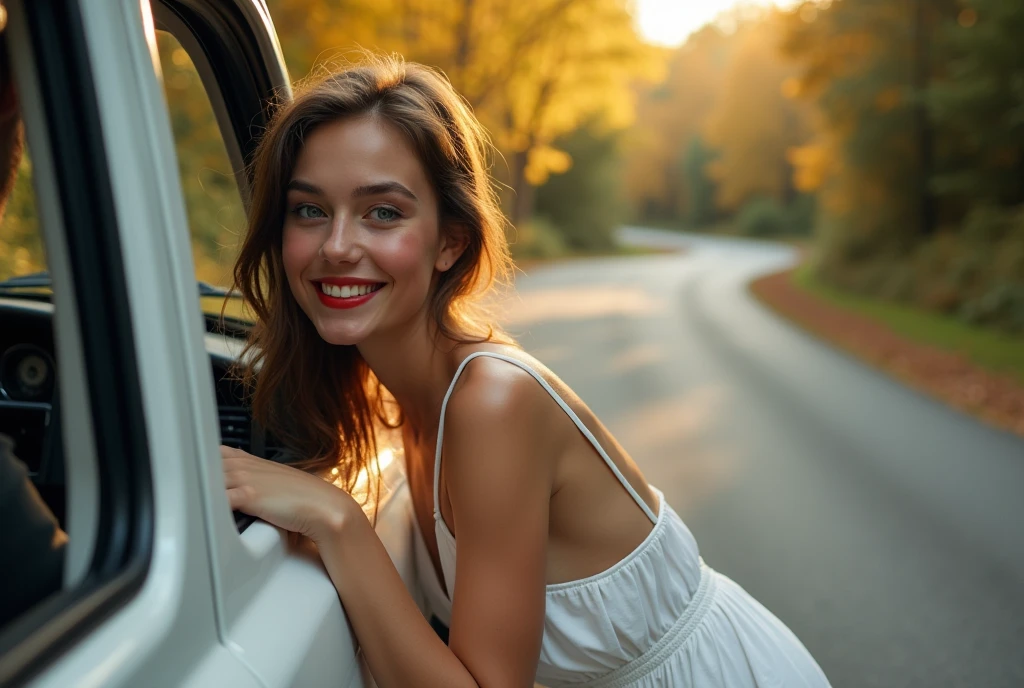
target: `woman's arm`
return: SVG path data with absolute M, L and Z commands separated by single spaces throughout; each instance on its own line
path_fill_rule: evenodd
M 482 685 L 533 686 L 542 639 L 545 610 L 546 557 L 550 502 L 557 437 L 550 398 L 529 374 L 502 361 L 479 359 L 468 366 L 448 408 L 442 475 L 447 487 L 457 539 L 456 575 L 449 644 Z
M 313 541 L 335 586 L 371 671 L 379 687 L 414 686 L 428 688 L 476 688 L 480 685 L 458 659 L 437 636 L 420 612 L 382 544 L 358 503 L 349 495 L 332 484 L 300 470 L 254 457 L 240 450 L 222 447 L 226 484 L 230 506 L 286 530 L 304 535 Z
M 376 684 L 381 688 L 414 686 L 428 688 L 475 688 L 489 685 L 478 682 L 460 660 L 441 640 L 419 610 L 380 540 L 365 517 L 361 513 L 352 515 L 352 523 L 342 528 L 336 537 L 317 542 L 320 555 L 337 590 Z M 506 682 L 494 686 L 514 685 Z
M 538 424 L 544 421 L 534 394 L 541 389 L 528 377 L 494 393 L 480 376 L 468 376 L 450 404 L 446 426 L 444 472 L 458 536 L 457 573 L 449 648 L 438 638 L 413 601 L 385 549 L 355 500 L 333 486 L 309 474 L 225 449 L 225 472 L 231 506 L 285 528 L 309 536 L 317 545 L 377 684 L 382 688 L 416 686 L 416 688 L 532 687 L 543 629 L 548 504 L 550 496 L 550 469 L 537 445 Z

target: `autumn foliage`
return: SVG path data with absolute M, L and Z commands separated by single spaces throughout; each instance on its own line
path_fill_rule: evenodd
M 761 234 L 814 234 L 813 264 L 820 278 L 833 286 L 946 313 L 970 322 L 1024 334 L 1024 51 L 1024 6 L 1017 0 L 808 0 L 788 10 L 744 10 L 726 15 L 667 56 L 667 79 L 641 92 L 637 126 L 630 139 L 626 188 L 639 220 Z
M 494 148 L 491 170 L 512 225 L 513 250 L 520 255 L 548 256 L 570 251 L 610 250 L 616 224 L 627 221 L 767 236 L 812 236 L 816 276 L 833 286 L 947 313 L 969 322 L 1024 333 L 1024 86 L 1024 5 L 1018 0 L 808 0 L 782 9 L 744 3 L 691 35 L 683 45 L 670 49 L 648 45 L 636 33 L 629 0 L 267 0 L 291 74 L 296 79 L 358 60 L 364 51 L 394 52 L 444 71 L 488 129 Z M 245 221 L 237 187 L 216 124 L 188 54 L 164 34 L 159 49 L 199 278 L 223 282 Z M 0 234 L 0 277 L 42 268 L 43 261 L 30 190 L 31 164 L 25 161 Z

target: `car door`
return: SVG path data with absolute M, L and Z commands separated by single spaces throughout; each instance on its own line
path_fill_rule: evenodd
M 194 332 L 180 344 L 190 352 L 188 382 L 204 482 L 217 614 L 224 635 L 267 686 L 366 685 L 371 682 L 358 658 L 357 647 L 334 588 L 316 555 L 300 547 L 291 547 L 284 533 L 262 522 L 246 523 L 241 533 L 228 508 L 217 444 L 229 442 L 257 454 L 268 449 L 259 432 L 234 406 L 223 403 L 231 393 L 211 377 L 208 351 L 213 333 Z M 290 88 L 271 18 L 264 3 L 248 0 L 158 0 L 153 3 L 156 30 L 169 33 L 187 54 L 191 72 L 201 83 L 228 157 L 219 173 L 233 176 L 243 203 L 248 197 L 247 167 L 260 132 L 265 128 L 275 105 L 290 98 Z M 380 457 L 386 487 L 377 506 L 377 530 L 411 590 L 416 590 L 412 548 L 412 506 L 399 461 L 389 451 Z M 179 156 L 186 156 L 184 136 L 176 139 Z M 179 317 L 194 323 L 199 321 L 194 314 L 182 312 Z M 178 68 L 187 62 L 184 57 L 171 58 Z M 189 266 L 186 284 L 195 278 Z M 169 99 L 172 115 L 176 105 Z
M 211 342 L 200 308 L 167 100 L 161 90 L 157 31 L 171 33 L 197 67 L 244 203 L 247 192 L 246 163 L 275 102 L 289 97 L 287 77 L 266 5 L 257 0 L 40 0 L 27 3 L 8 1 L 30 148 L 33 152 L 56 307 L 61 388 L 69 492 L 69 592 L 107 595 L 100 601 L 76 602 L 13 641 L 0 664 L 0 680 L 33 680 L 37 685 L 224 686 L 371 685 L 337 595 L 318 560 L 266 524 L 239 522 L 230 512 L 225 495 L 218 446 L 230 434 L 211 369 L 211 349 L 231 351 L 230 342 Z M 377 526 L 402 575 L 413 588 L 411 504 L 398 461 L 390 461 Z M 99 565 L 115 585 L 92 570 Z
M 164 108 L 147 41 L 148 5 L 116 0 L 7 0 L 3 3 L 4 31 L 30 154 L 38 215 L 52 287 L 52 301 L 37 301 L 33 313 L 52 331 L 58 393 L 49 422 L 55 462 L 65 477 L 67 542 L 56 591 L 0 630 L 0 685 L 262 686 L 260 679 L 223 635 L 218 623 L 203 486 L 196 460 L 191 401 L 180 381 L 186 364 L 179 344 L 181 324 L 174 315 L 185 290 L 169 267 L 166 253 L 182 252 L 170 239 L 184 224 L 170 138 L 158 114 Z M 4 559 L 2 567 L 35 566 L 31 561 Z M 14 518 L 3 528 L 19 528 Z M 60 424 L 53 418 L 59 403 Z

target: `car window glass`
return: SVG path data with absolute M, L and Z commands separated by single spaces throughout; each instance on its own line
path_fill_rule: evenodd
M 215 286 L 230 287 L 232 268 L 245 227 L 245 210 L 224 140 L 212 103 L 208 88 L 216 88 L 215 82 L 204 83 L 191 57 L 174 35 L 158 30 L 157 35 L 160 63 L 189 225 L 196 279 Z M 212 367 L 218 410 L 221 443 L 249 451 L 273 451 L 264 445 L 262 449 L 253 446 L 253 428 L 248 410 L 243 403 L 244 392 L 230 371 L 232 359 L 215 356 Z M 251 320 L 251 313 L 243 308 L 241 299 L 209 296 L 200 299 L 202 309 L 207 316 L 207 329 L 219 328 L 221 312 L 230 319 Z M 236 514 L 236 521 L 241 527 L 252 519 Z
M 6 177 L 11 169 L 7 163 L 15 152 L 15 147 L 21 151 L 21 159 L 14 174 L 13 186 L 8 189 L 9 180 L 0 178 L 0 210 L 4 211 L 0 223 L 0 280 L 45 270 L 45 259 L 36 210 L 35 196 L 32 185 L 32 166 L 29 153 L 21 142 L 21 135 L 9 129 L 0 133 L 7 140 L 0 142 L 0 153 L 5 158 L 4 165 L 0 170 L 0 176 Z M 6 196 L 6 210 L 1 203 Z
M 62 446 L 56 409 L 57 395 L 51 300 L 47 277 L 41 276 L 27 284 L 6 284 L 0 288 L 0 562 L 0 634 L 61 589 L 67 526 Z M 0 115 L 0 280 L 29 277 L 47 269 L 32 179 L 32 163 L 24 142 L 20 111 L 3 110 Z
M 157 36 L 164 86 L 173 132 L 182 187 L 187 211 L 197 279 L 215 285 L 228 286 L 231 282 L 231 270 L 241 235 L 245 227 L 245 211 L 231 164 L 210 99 L 190 56 L 173 35 L 160 31 Z M 222 301 L 218 298 L 203 299 L 204 311 L 219 313 Z

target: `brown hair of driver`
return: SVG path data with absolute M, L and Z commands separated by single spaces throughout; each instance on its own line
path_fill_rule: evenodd
M 242 377 L 250 389 L 254 417 L 302 460 L 295 465 L 323 474 L 337 467 L 339 484 L 351 490 L 361 470 L 369 467 L 377 455 L 376 431 L 383 426 L 396 427 L 399 422 L 389 410 L 388 397 L 355 347 L 327 344 L 293 298 L 283 269 L 281 251 L 287 187 L 306 136 L 320 125 L 366 114 L 388 122 L 409 139 L 437 194 L 440 230 L 462 232 L 467 247 L 450 269 L 437 273 L 429 307 L 438 334 L 459 342 L 485 341 L 502 337 L 482 316 L 478 301 L 496 281 L 506 281 L 511 270 L 503 217 L 487 169 L 488 142 L 485 132 L 468 107 L 443 76 L 429 68 L 393 57 L 370 57 L 361 65 L 312 80 L 276 113 L 259 146 L 253 164 L 252 204 L 247 231 L 234 271 L 235 285 L 257 317 L 242 358 L 247 363 Z

